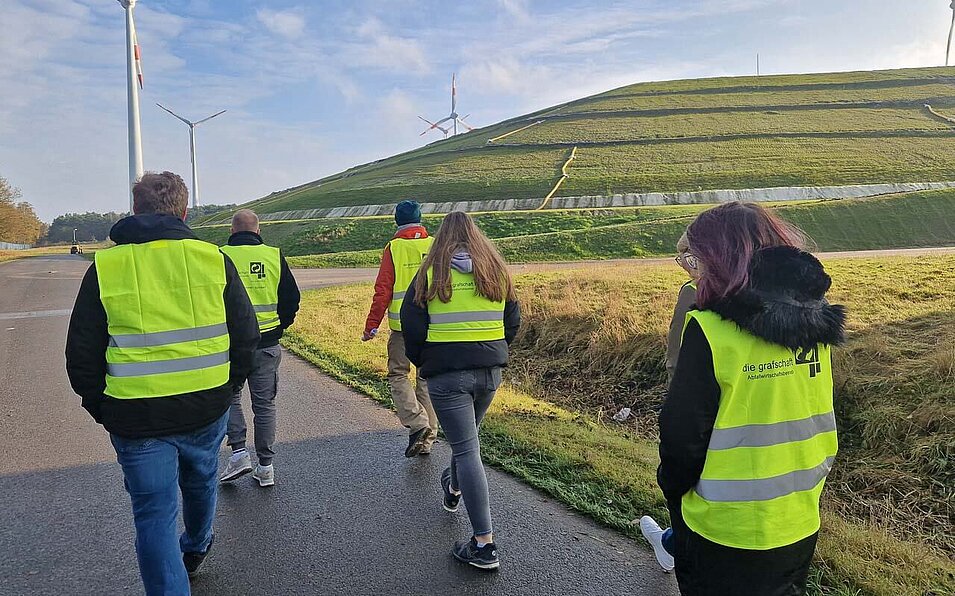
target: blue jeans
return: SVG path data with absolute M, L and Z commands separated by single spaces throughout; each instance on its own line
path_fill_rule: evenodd
M 182 554 L 188 552 L 205 552 L 212 539 L 217 493 L 218 452 L 224 438 L 228 412 L 213 423 L 191 433 L 141 439 L 130 439 L 111 434 L 111 440 L 124 474 L 124 485 L 131 498 L 136 534 L 136 548 L 140 571 L 147 596 L 177 596 L 190 594 L 189 580 L 182 559 Z M 182 495 L 182 508 L 185 531 L 180 538 L 177 534 L 180 490 Z
M 663 533 L 661 539 L 662 545 L 665 551 L 673 557 L 675 550 L 673 543 L 673 528 L 667 528 Z

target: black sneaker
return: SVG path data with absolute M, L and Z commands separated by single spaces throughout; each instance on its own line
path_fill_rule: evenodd
M 461 493 L 454 494 L 451 490 L 451 469 L 446 467 L 441 476 L 441 485 L 443 493 L 443 506 L 445 510 L 452 513 L 458 510 L 461 497 Z
M 479 548 L 473 536 L 469 541 L 457 541 L 452 551 L 453 556 L 459 561 L 484 570 L 493 570 L 499 568 L 500 563 L 497 553 L 496 546 L 493 542 L 487 544 Z
M 183 553 L 183 562 L 190 579 L 195 578 L 198 574 L 199 568 L 211 550 L 214 540 L 214 535 L 213 535 L 206 550 L 200 553 Z
M 408 458 L 416 457 L 422 450 L 426 441 L 432 436 L 432 432 L 428 426 L 410 434 L 409 443 L 404 455 Z

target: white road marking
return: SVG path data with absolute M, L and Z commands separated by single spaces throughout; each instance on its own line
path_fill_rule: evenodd
M 64 316 L 70 315 L 73 309 L 63 309 L 61 310 L 55 310 L 33 311 L 20 312 L 0 313 L 0 320 L 7 320 L 33 318 L 38 318 Z M 7 330 L 15 329 L 13 327 Z

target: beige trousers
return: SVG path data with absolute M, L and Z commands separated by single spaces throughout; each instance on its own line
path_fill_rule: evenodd
M 438 421 L 431 403 L 426 381 L 416 373 L 415 386 L 411 384 L 410 375 L 412 365 L 405 353 L 405 345 L 402 332 L 392 331 L 387 344 L 388 360 L 388 381 L 398 417 L 402 425 L 409 428 L 410 434 L 429 426 L 432 430 L 432 437 L 425 445 L 425 449 L 430 449 L 438 428 Z

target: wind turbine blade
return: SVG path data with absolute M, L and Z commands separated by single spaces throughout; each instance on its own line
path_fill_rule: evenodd
M 463 119 L 457 117 L 456 122 L 457 122 L 461 124 L 467 129 L 470 131 L 474 130 L 474 127 L 473 127 L 466 123 Z
M 455 113 L 456 103 L 456 90 L 455 77 L 455 73 L 452 73 L 451 97 L 451 113 Z
M 175 117 L 191 127 L 193 123 L 186 119 L 180 116 L 164 106 L 158 103 L 155 104 L 162 109 Z
M 133 44 L 134 62 L 135 70 L 140 89 L 144 89 L 144 77 L 141 59 L 141 50 L 138 41 L 138 37 L 136 33 L 135 24 L 131 17 L 131 35 Z M 127 10 L 132 11 L 133 6 L 129 6 Z
M 431 125 L 422 133 L 417 136 L 422 137 L 427 134 L 431 131 L 437 128 L 439 130 L 445 130 L 440 126 L 449 120 L 451 120 L 450 116 L 443 120 L 439 120 L 436 122 L 432 122 L 420 116 L 417 116 L 426 122 Z
M 197 125 L 212 119 L 226 112 L 228 110 L 223 110 L 219 112 L 196 122 L 193 124 Z

